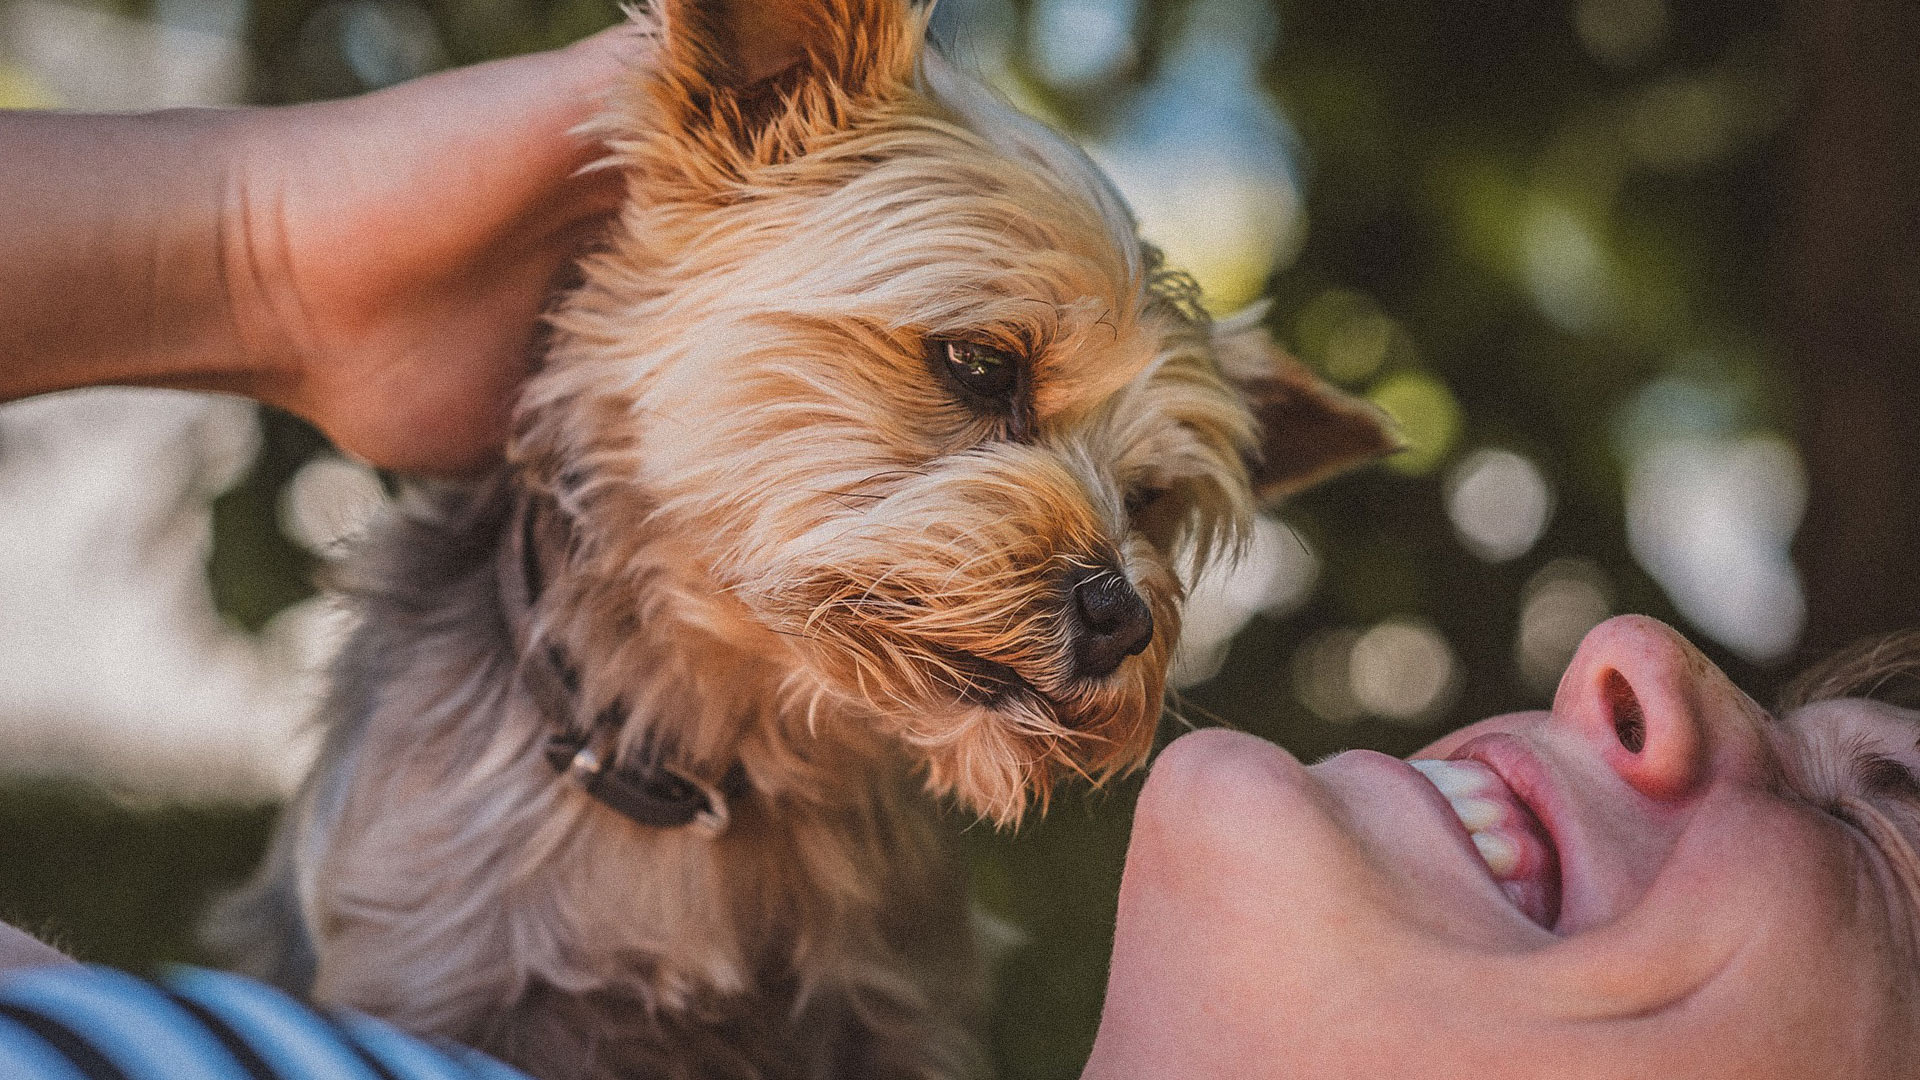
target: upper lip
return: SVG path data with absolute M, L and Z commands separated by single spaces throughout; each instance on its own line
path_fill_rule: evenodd
M 1557 933 L 1566 922 L 1568 909 L 1572 907 L 1571 887 L 1579 874 L 1570 865 L 1567 832 L 1559 798 L 1552 786 L 1546 768 L 1521 737 L 1505 732 L 1495 732 L 1473 738 L 1459 746 L 1448 756 L 1452 760 L 1472 760 L 1489 767 L 1540 824 L 1558 867 L 1560 892 L 1559 917 L 1553 928 Z

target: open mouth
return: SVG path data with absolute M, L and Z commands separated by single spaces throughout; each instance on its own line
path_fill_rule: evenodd
M 1476 760 L 1462 758 L 1451 760 L 1417 760 L 1410 762 L 1446 798 L 1502 892 L 1532 921 L 1550 931 L 1559 920 L 1562 892 L 1560 862 L 1553 838 L 1536 813 L 1489 764 Z

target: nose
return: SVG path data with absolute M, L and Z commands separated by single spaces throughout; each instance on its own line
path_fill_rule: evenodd
M 1758 748 L 1755 705 L 1676 631 L 1655 620 L 1640 616 L 1620 616 L 1599 625 L 1586 636 L 1561 681 L 1552 710 L 1557 723 L 1570 725 L 1594 743 L 1613 770 L 1643 795 L 1663 801 L 1683 799 L 1700 785 L 1716 753 Z
M 1122 572 L 1109 566 L 1077 569 L 1069 579 L 1072 599 L 1068 609 L 1073 628 L 1075 674 L 1084 678 L 1099 678 L 1113 672 L 1126 658 L 1142 652 L 1151 641 L 1154 627 L 1152 612 Z

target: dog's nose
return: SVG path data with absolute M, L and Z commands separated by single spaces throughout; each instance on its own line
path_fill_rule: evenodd
M 1075 620 L 1075 665 L 1078 676 L 1090 678 L 1102 677 L 1114 671 L 1125 658 L 1142 652 L 1151 641 L 1154 625 L 1151 611 L 1123 574 L 1111 567 L 1095 567 L 1078 571 L 1072 586 L 1073 600 L 1072 614 Z

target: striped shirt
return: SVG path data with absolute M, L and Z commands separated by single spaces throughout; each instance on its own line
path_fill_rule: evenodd
M 528 1080 L 521 1073 L 475 1051 L 444 1042 L 429 1043 L 373 1018 L 346 1011 L 320 1011 L 264 984 L 240 976 L 193 968 L 175 968 L 161 981 L 148 981 L 106 968 L 60 965 L 16 971 L 0 979 L 0 1078 L 7 1080 Z

